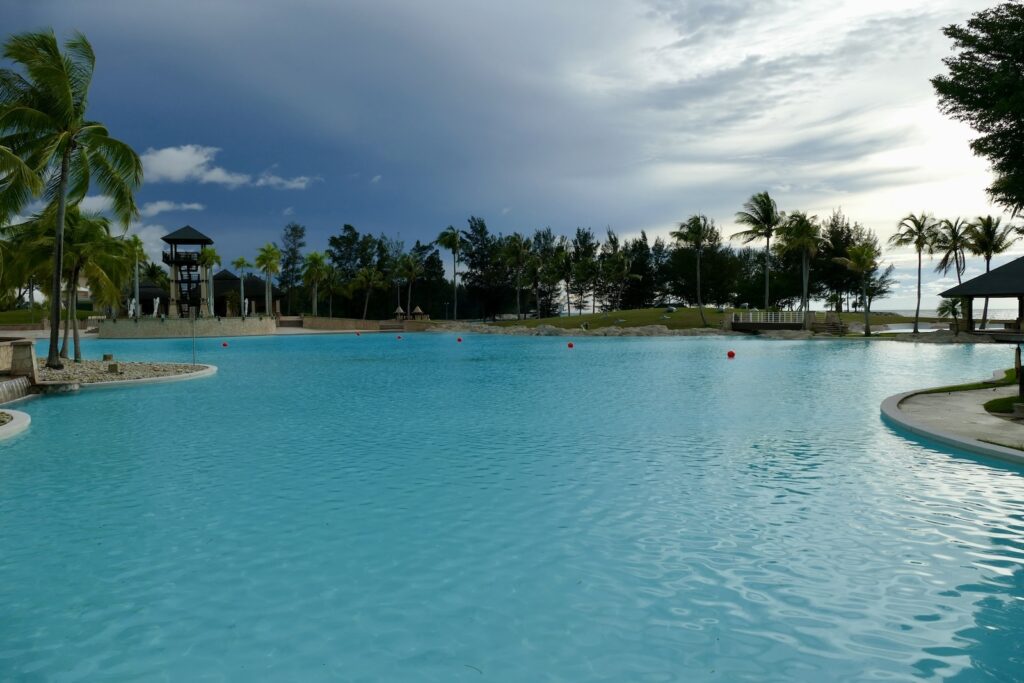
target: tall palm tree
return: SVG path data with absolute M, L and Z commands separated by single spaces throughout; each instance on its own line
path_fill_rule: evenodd
M 411 315 L 412 311 L 411 304 L 411 295 L 414 282 L 424 272 L 424 265 L 421 259 L 414 254 L 410 253 L 402 256 L 398 265 L 398 273 L 407 283 L 407 304 L 406 308 L 407 314 Z
M 982 256 L 985 261 L 986 273 L 990 272 L 990 264 L 992 257 L 1007 250 L 1019 237 L 1013 235 L 1015 229 L 1010 225 L 1002 226 L 1000 217 L 989 216 L 979 216 L 969 229 L 967 249 L 973 254 Z M 986 296 L 984 304 L 981 329 L 986 329 L 989 300 Z
M 25 162 L 6 145 L 0 144 L 0 225 L 6 225 L 10 218 L 21 210 L 33 196 L 37 195 L 43 191 L 44 187 L 42 180 Z M 4 91 L 0 85 L 0 95 Z M 4 77 L 0 70 L 0 78 Z
M 680 223 L 677 230 L 671 232 L 670 236 L 678 242 L 692 248 L 696 254 L 696 286 L 697 304 L 703 327 L 707 325 L 702 299 L 701 284 L 701 263 L 703 251 L 710 246 L 717 246 L 720 242 L 721 236 L 713 220 L 702 214 L 690 216 L 685 222 Z
M 913 246 L 918 258 L 917 279 L 917 294 L 913 333 L 919 334 L 919 322 L 922 276 L 922 261 L 924 252 L 931 254 L 934 248 L 937 226 L 935 219 L 925 211 L 918 214 L 910 214 L 902 219 L 897 228 L 897 232 L 890 237 L 889 242 L 892 246 L 900 247 Z
M 528 265 L 531 254 L 532 244 L 530 239 L 517 232 L 507 238 L 503 246 L 503 256 L 512 276 L 512 281 L 516 294 L 516 305 L 517 319 L 522 319 L 521 306 L 521 293 L 523 281 L 523 275 Z
M 351 283 L 352 290 L 365 290 L 364 309 L 362 319 L 366 320 L 368 309 L 368 305 L 372 291 L 375 289 L 381 289 L 387 287 L 387 284 L 384 275 L 380 270 L 373 266 L 370 266 L 359 269 Z
M 53 31 L 14 35 L 4 46 L 3 55 L 21 70 L 0 69 L 0 102 L 6 103 L 0 109 L 0 145 L 7 147 L 48 183 L 43 198 L 56 206 L 55 233 L 51 291 L 59 292 L 63 265 L 64 233 L 67 207 L 82 200 L 93 184 L 112 201 L 111 212 L 124 227 L 138 214 L 133 193 L 141 183 L 143 171 L 139 157 L 128 145 L 111 137 L 104 125 L 86 119 L 88 95 L 95 64 L 95 55 L 87 39 L 79 32 L 64 43 L 63 54 Z M 50 313 L 51 325 L 47 366 L 56 369 L 62 368 L 57 348 L 60 313 L 59 296 L 52 296 Z
M 305 259 L 303 273 L 303 282 L 305 286 L 311 290 L 312 316 L 317 317 L 318 313 L 319 287 L 324 284 L 328 275 L 328 265 L 325 256 L 322 252 L 310 252 Z
M 461 231 L 450 225 L 450 226 L 440 233 L 436 241 L 438 245 L 450 251 L 453 256 L 453 319 L 457 321 L 457 304 L 458 284 L 457 280 L 459 259 L 459 253 L 463 240 Z
M 207 278 L 207 312 L 208 316 L 213 317 L 214 313 L 214 293 L 213 270 L 214 266 L 221 265 L 222 259 L 213 246 L 202 246 L 199 257 L 199 264 L 204 267 Z
M 870 323 L 870 299 L 868 295 L 868 287 L 870 280 L 878 268 L 879 250 L 874 241 L 866 241 L 849 247 L 847 251 L 847 257 L 838 257 L 833 260 L 859 275 L 861 280 L 864 317 L 864 336 L 871 336 Z
M 272 277 L 280 272 L 281 252 L 275 243 L 268 243 L 259 249 L 255 262 L 257 267 L 264 273 L 266 278 L 265 285 L 265 311 L 268 316 L 273 316 L 272 295 Z
M 785 216 L 784 212 L 779 212 L 775 200 L 771 198 L 767 191 L 754 194 L 744 205 L 744 210 L 737 213 L 735 219 L 738 224 L 748 226 L 748 229 L 734 234 L 730 238 L 739 238 L 746 244 L 758 239 L 766 240 L 765 257 L 765 311 L 769 308 L 770 243 L 773 235 L 784 220 Z
M 810 262 L 816 255 L 822 244 L 821 228 L 816 216 L 807 216 L 805 212 L 797 211 L 789 215 L 779 230 L 779 235 L 783 252 L 797 252 L 801 255 L 802 263 L 802 294 L 801 307 L 804 312 L 805 327 L 812 323 L 809 314 L 809 286 Z
M 134 262 L 133 271 L 133 286 L 134 318 L 137 320 L 140 316 L 140 295 L 139 291 L 140 271 L 140 264 L 146 262 L 146 256 L 143 243 L 138 235 L 131 235 L 126 241 L 127 248 Z
M 247 314 L 245 302 L 244 289 L 244 284 L 247 270 L 253 267 L 253 264 L 249 262 L 246 258 L 241 256 L 232 261 L 232 267 L 239 271 L 240 285 L 240 294 L 239 299 L 241 311 L 241 317 L 245 318 Z
M 958 216 L 955 220 L 943 219 L 937 227 L 934 245 L 934 251 L 942 256 L 934 270 L 943 275 L 947 275 L 950 269 L 954 269 L 957 277 L 958 284 L 962 284 L 962 276 L 966 268 L 966 258 L 965 253 L 968 248 L 971 224 Z

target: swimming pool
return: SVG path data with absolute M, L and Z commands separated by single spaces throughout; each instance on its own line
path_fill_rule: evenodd
M 928 678 L 1015 680 L 1024 670 L 1024 478 L 1020 469 L 908 440 L 879 421 L 879 403 L 887 395 L 924 385 L 976 379 L 1010 363 L 1007 348 L 850 341 L 789 342 L 733 338 L 583 338 L 569 351 L 566 338 L 424 335 L 304 336 L 199 340 L 199 360 L 220 366 L 213 378 L 39 399 L 21 405 L 34 419 L 29 432 L 0 446 L 0 679 L 460 681 L 807 681 Z M 183 361 L 191 358 L 191 340 L 145 341 L 87 341 L 88 356 Z

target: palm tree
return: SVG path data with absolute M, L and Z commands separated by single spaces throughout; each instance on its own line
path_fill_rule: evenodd
M 463 240 L 461 232 L 453 226 L 450 226 L 440 233 L 436 241 L 438 245 L 450 251 L 453 256 L 453 319 L 457 321 L 457 302 L 458 284 L 457 279 L 460 248 Z
M 362 319 L 366 320 L 368 309 L 368 305 L 372 291 L 375 289 L 380 289 L 388 287 L 383 273 L 375 267 L 370 266 L 362 268 L 358 271 L 351 283 L 352 290 L 365 290 L 364 309 Z
M 207 314 L 212 318 L 214 314 L 214 298 L 213 267 L 222 263 L 221 257 L 213 247 L 207 246 L 202 246 L 199 257 L 199 264 L 205 268 L 207 279 Z
M 246 270 L 254 266 L 246 258 L 241 256 L 232 261 L 232 267 L 239 271 L 240 287 L 239 300 L 242 318 L 246 318 L 247 312 L 245 309 L 244 284 L 246 275 Z
M 273 316 L 272 307 L 272 277 L 280 272 L 280 267 L 281 253 L 278 247 L 273 243 L 268 243 L 259 249 L 255 262 L 257 267 L 264 273 L 266 278 L 265 285 L 265 311 L 268 316 Z
M 703 326 L 707 326 L 702 299 L 701 284 L 701 262 L 703 251 L 710 246 L 717 246 L 720 242 L 721 236 L 713 220 L 702 214 L 692 216 L 684 222 L 680 223 L 677 230 L 670 233 L 670 236 L 678 242 L 686 245 L 694 250 L 696 254 L 696 284 L 697 304 Z
M 933 251 L 936 237 L 937 223 L 926 211 L 917 215 L 911 214 L 902 219 L 897 228 L 897 232 L 890 237 L 889 242 L 892 246 L 900 247 L 913 246 L 918 258 L 917 279 L 917 295 L 913 334 L 919 334 L 919 321 L 922 277 L 922 264 L 923 254 L 927 251 L 930 255 Z
M 865 241 L 850 247 L 847 252 L 848 257 L 838 257 L 833 260 L 844 266 L 853 272 L 859 275 L 861 279 L 864 316 L 864 336 L 871 336 L 870 323 L 870 300 L 868 296 L 868 283 L 878 268 L 879 250 L 874 241 Z
M 522 319 L 521 304 L 522 279 L 530 258 L 532 246 L 531 240 L 517 232 L 509 236 L 504 243 L 503 256 L 512 276 L 512 281 L 516 294 L 516 305 L 517 319 Z
M 982 256 L 985 260 L 986 273 L 990 272 L 990 264 L 992 257 L 1005 251 L 1019 238 L 1012 235 L 1014 228 L 1010 225 L 1002 226 L 1000 217 L 989 216 L 979 217 L 969 228 L 967 249 L 973 254 Z M 989 298 L 985 297 L 982 319 L 980 328 L 986 330 Z
M 303 282 L 306 287 L 311 289 L 312 309 L 312 314 L 314 317 L 318 316 L 318 309 L 319 289 L 320 285 L 325 283 L 328 275 L 328 267 L 325 255 L 321 252 L 311 252 L 306 256 L 304 265 L 303 276 Z
M 24 161 L 7 146 L 0 144 L 0 225 L 6 225 L 12 216 L 18 213 L 32 197 L 42 192 L 44 187 L 42 180 Z M 4 72 L 0 69 L 0 79 Z
M 402 256 L 398 265 L 398 274 L 407 281 L 407 304 L 406 308 L 407 314 L 411 315 L 412 311 L 411 304 L 411 295 L 414 282 L 424 272 L 424 263 L 414 254 L 410 253 Z
M 138 214 L 133 193 L 142 181 L 143 168 L 138 155 L 126 144 L 111 137 L 104 125 L 86 119 L 86 110 L 95 61 L 93 49 L 83 34 L 76 33 L 66 42 L 62 53 L 53 31 L 14 35 L 4 45 L 3 56 L 20 67 L 24 74 L 8 69 L 0 70 L 0 102 L 6 103 L 0 111 L 0 145 L 7 147 L 48 183 L 44 195 L 47 202 L 56 204 L 52 283 L 52 292 L 59 292 L 63 265 L 64 233 L 67 208 L 83 200 L 93 183 L 112 201 L 111 212 L 125 227 Z M 60 308 L 59 296 L 52 296 L 50 313 L 51 325 L 47 366 L 56 369 L 63 367 L 57 349 Z
M 822 243 L 821 229 L 816 216 L 808 216 L 803 212 L 798 211 L 791 214 L 779 229 L 779 233 L 783 252 L 799 252 L 802 259 L 802 295 L 801 306 L 804 313 L 805 327 L 809 325 L 811 321 L 809 314 L 809 284 L 810 262 L 816 255 Z
M 137 321 L 140 316 L 140 298 L 139 288 L 140 262 L 145 262 L 146 256 L 142 240 L 136 235 L 131 235 L 126 242 L 130 254 L 134 261 L 133 274 L 133 287 L 134 317 Z
M 145 279 L 149 280 L 161 288 L 170 289 L 169 277 L 167 271 L 157 263 L 153 262 L 149 262 L 145 266 L 142 272 Z
M 971 223 L 957 216 L 954 220 L 944 219 L 939 223 L 935 237 L 934 251 L 942 256 L 934 270 L 943 275 L 947 275 L 950 269 L 954 269 L 956 273 L 958 284 L 962 284 L 962 276 L 966 268 L 966 259 L 965 252 L 968 248 Z
M 735 219 L 738 224 L 748 226 L 747 230 L 733 234 L 730 238 L 739 238 L 746 244 L 758 239 L 765 239 L 766 243 L 765 256 L 765 310 L 769 309 L 770 242 L 775 231 L 782 223 L 785 217 L 784 213 L 778 211 L 776 203 L 766 191 L 753 195 L 744 205 L 744 210 L 737 213 Z
M 962 309 L 962 299 L 958 298 L 948 298 L 941 301 L 936 310 L 938 318 L 945 318 L 952 317 L 954 322 L 954 336 L 958 336 L 959 332 L 959 319 Z

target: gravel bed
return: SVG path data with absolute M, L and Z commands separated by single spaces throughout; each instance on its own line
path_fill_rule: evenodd
M 45 359 L 40 359 L 39 381 L 76 382 L 84 384 L 114 381 L 134 380 L 188 374 L 203 369 L 186 364 L 139 362 L 119 362 L 120 372 L 116 374 L 108 371 L 109 361 L 86 360 L 78 363 L 68 360 L 64 360 L 64 370 L 54 370 L 45 367 Z

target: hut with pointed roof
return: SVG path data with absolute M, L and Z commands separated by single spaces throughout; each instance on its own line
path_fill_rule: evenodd
M 990 335 L 997 341 L 1016 343 L 1024 341 L 1024 337 L 1021 333 L 1024 319 L 1024 256 L 940 293 L 943 298 L 959 298 L 964 300 L 963 313 L 965 332 Z M 978 329 L 976 315 L 977 311 L 975 303 L 976 299 L 1017 299 L 1017 318 L 1013 321 L 1003 321 L 1003 329 Z

